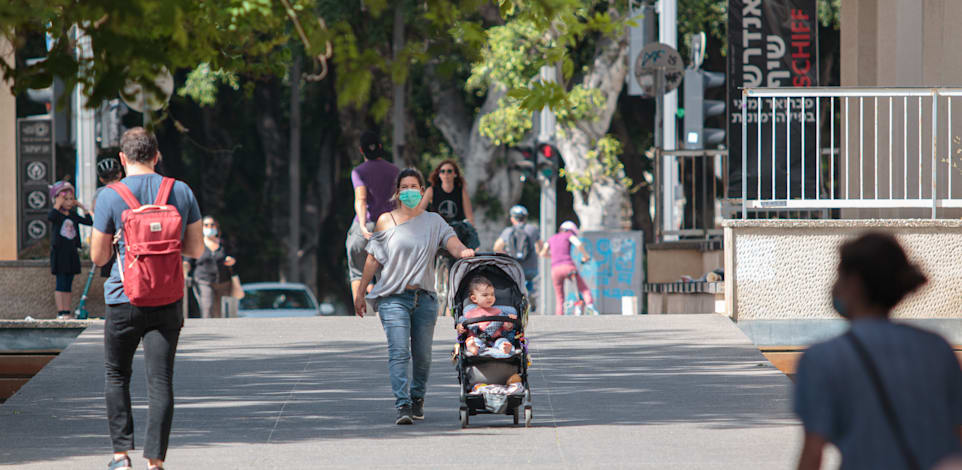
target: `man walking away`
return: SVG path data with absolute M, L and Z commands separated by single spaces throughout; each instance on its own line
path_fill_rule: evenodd
M 400 170 L 394 164 L 384 160 L 385 154 L 378 135 L 370 130 L 362 134 L 360 140 L 360 152 L 365 160 L 352 171 L 351 176 L 355 194 L 354 208 L 356 216 L 348 232 L 346 242 L 347 255 L 352 293 L 352 298 L 356 298 L 367 256 L 366 247 L 374 229 L 375 223 L 382 213 L 391 211 L 394 207 L 392 200 L 395 190 L 396 180 Z
M 120 158 L 128 176 L 99 194 L 91 242 L 91 259 L 101 267 L 111 260 L 114 234 L 118 233 L 117 260 L 105 285 L 106 317 L 104 331 L 106 380 L 105 395 L 108 423 L 114 454 L 107 470 L 124 470 L 133 468 L 127 451 L 135 449 L 133 419 L 131 410 L 130 383 L 132 362 L 139 343 L 143 340 L 148 386 L 148 414 L 144 453 L 149 469 L 162 469 L 168 445 L 173 412 L 173 389 L 172 382 L 174 358 L 183 320 L 181 308 L 183 283 L 180 255 L 198 258 L 204 251 L 200 210 L 193 192 L 186 184 L 157 174 L 155 168 L 161 158 L 156 138 L 141 126 L 129 130 L 122 135 Z M 153 249 L 159 239 L 165 246 L 179 247 L 180 253 Z M 132 211 L 143 204 L 155 204 L 151 208 Z
M 527 223 L 528 211 L 523 205 L 515 205 L 509 210 L 511 225 L 504 229 L 493 245 L 493 251 L 501 253 L 507 253 L 519 261 L 524 271 L 527 289 L 530 293 L 533 289 L 533 279 L 538 273 L 538 254 L 541 250 L 543 243 L 540 239 L 539 228 Z

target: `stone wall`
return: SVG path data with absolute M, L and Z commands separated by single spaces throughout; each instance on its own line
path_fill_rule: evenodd
M 57 317 L 54 299 L 55 278 L 50 271 L 49 260 L 29 260 L 27 261 L 0 261 L 0 319 L 22 319 L 28 316 L 38 319 L 49 319 Z M 88 295 L 86 307 L 91 316 L 104 316 L 103 283 L 105 278 L 100 277 L 99 268 L 94 277 Z M 84 261 L 82 273 L 75 276 L 73 284 L 73 308 L 77 307 L 92 263 Z
M 775 320 L 839 319 L 831 305 L 830 288 L 835 279 L 838 257 L 838 248 L 841 243 L 868 230 L 879 230 L 891 233 L 897 237 L 913 262 L 919 265 L 929 278 L 928 283 L 901 303 L 894 312 L 894 318 L 911 319 L 962 319 L 962 220 L 906 220 L 731 220 L 725 222 L 725 249 L 726 313 L 736 321 Z

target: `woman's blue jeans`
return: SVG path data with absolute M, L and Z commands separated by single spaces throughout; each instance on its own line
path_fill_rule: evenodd
M 435 294 L 422 290 L 407 290 L 402 293 L 383 298 L 379 301 L 378 308 L 380 319 L 388 340 L 389 368 L 392 390 L 396 400 L 396 407 L 411 405 L 413 399 L 424 399 L 430 369 L 433 338 L 437 316 L 437 307 Z M 409 382 L 408 365 L 413 360 L 413 378 Z

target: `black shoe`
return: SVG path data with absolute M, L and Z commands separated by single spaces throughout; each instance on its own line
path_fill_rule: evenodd
M 413 424 L 412 410 L 410 405 L 404 405 L 398 408 L 396 423 L 398 425 L 408 425 Z
M 424 398 L 419 398 L 417 399 L 413 399 L 412 406 L 412 418 L 418 420 L 423 420 L 424 418 L 423 406 L 424 406 Z
M 108 465 L 108 470 L 132 470 L 132 465 L 131 461 L 129 457 L 125 457 L 124 459 L 118 460 L 112 460 Z

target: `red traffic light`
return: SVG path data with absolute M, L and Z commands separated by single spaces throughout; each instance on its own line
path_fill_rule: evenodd
M 548 158 L 552 158 L 554 151 L 552 146 L 547 144 L 545 144 L 540 147 L 540 152 L 544 157 Z

